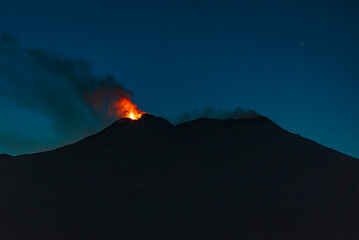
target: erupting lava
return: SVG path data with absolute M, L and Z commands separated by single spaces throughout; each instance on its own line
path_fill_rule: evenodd
M 129 118 L 133 120 L 138 120 L 145 112 L 137 108 L 137 105 L 131 102 L 131 99 L 127 98 L 120 98 L 116 103 L 115 101 L 116 115 L 122 118 Z

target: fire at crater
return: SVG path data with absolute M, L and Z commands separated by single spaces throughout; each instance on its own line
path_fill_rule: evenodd
M 126 90 L 123 86 L 116 83 L 113 78 L 109 78 L 104 81 L 92 91 L 85 95 L 85 99 L 88 104 L 100 114 L 107 117 L 108 119 L 119 118 L 128 118 L 134 120 L 140 119 L 142 115 L 147 113 L 137 108 L 137 105 L 132 102 L 132 94 L 130 90 Z
M 129 118 L 133 120 L 138 120 L 145 112 L 139 109 L 138 108 L 136 104 L 132 103 L 131 99 L 127 98 L 120 98 L 119 100 L 115 102 L 116 114 L 118 117 L 123 118 Z

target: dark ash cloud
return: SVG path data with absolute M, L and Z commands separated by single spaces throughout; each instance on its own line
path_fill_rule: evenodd
M 29 48 L 22 46 L 12 34 L 6 33 L 0 34 L 0 94 L 20 106 L 45 115 L 53 122 L 53 126 L 57 134 L 61 135 L 65 140 L 77 139 L 93 132 L 104 126 L 114 120 L 114 115 L 113 102 L 122 97 L 131 98 L 131 92 L 127 90 L 111 76 L 96 76 L 92 71 L 91 65 L 88 61 L 80 59 L 73 59 L 51 50 Z

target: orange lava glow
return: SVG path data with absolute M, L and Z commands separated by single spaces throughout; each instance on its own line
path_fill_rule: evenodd
M 131 99 L 127 98 L 120 98 L 116 103 L 115 101 L 116 114 L 118 117 L 125 118 L 129 118 L 133 120 L 138 120 L 145 112 L 137 108 L 137 105 L 131 102 Z

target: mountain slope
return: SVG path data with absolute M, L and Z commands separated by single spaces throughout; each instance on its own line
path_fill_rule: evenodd
M 145 114 L 139 121 L 121 119 L 106 129 L 77 143 L 49 152 L 6 158 L 7 164 L 0 167 L 0 238 L 5 239 L 356 239 L 359 234 L 359 169 L 358 160 L 349 157 L 282 129 L 267 118 L 231 120 L 200 119 L 175 126 L 163 119 Z

